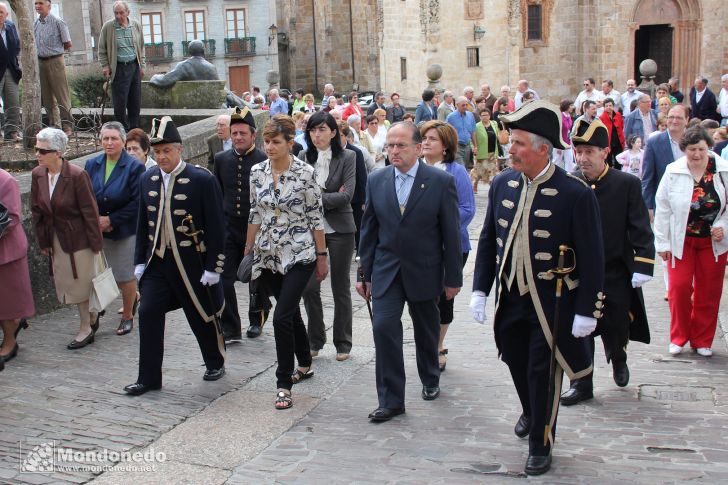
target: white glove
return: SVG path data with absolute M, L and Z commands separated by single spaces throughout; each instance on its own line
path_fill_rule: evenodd
M 597 324 L 597 319 L 576 314 L 574 317 L 572 329 L 572 335 L 577 338 L 581 337 L 585 337 L 593 333 L 596 328 Z
M 212 286 L 219 283 L 220 277 L 219 273 L 212 272 L 205 270 L 200 280 L 203 286 Z
M 639 273 L 633 273 L 631 283 L 633 288 L 638 288 L 648 282 L 652 279 L 652 276 L 647 275 Z
M 137 266 L 136 264 L 134 271 L 134 275 L 138 282 L 142 276 L 145 269 L 145 264 L 138 264 Z
M 471 314 L 476 321 L 481 324 L 485 323 L 486 316 L 485 312 L 486 300 L 486 296 L 484 292 L 476 290 L 472 292 L 471 299 L 469 305 L 469 309 Z

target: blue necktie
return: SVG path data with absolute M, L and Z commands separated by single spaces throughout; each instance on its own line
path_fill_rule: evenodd
M 399 187 L 397 190 L 397 197 L 399 204 L 401 213 L 403 213 L 407 202 L 408 196 L 405 189 L 408 174 L 397 174 L 397 178 L 399 182 Z

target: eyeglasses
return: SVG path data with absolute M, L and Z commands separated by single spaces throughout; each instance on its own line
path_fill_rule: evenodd
M 377 125 L 378 123 L 378 121 L 372 121 L 367 124 L 371 125 Z
M 57 150 L 51 149 L 45 149 L 36 147 L 34 152 L 45 155 L 46 154 L 57 152 Z
M 383 145 L 389 150 L 397 149 L 400 150 L 408 147 L 418 145 L 415 143 L 408 144 L 400 143 L 396 143 L 394 144 L 387 144 Z

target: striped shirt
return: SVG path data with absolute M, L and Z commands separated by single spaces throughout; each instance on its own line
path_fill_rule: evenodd
M 38 56 L 40 58 L 45 58 L 64 54 L 65 50 L 63 44 L 71 41 L 70 33 L 66 24 L 63 20 L 50 14 L 43 19 L 39 18 L 35 20 L 34 27 L 34 33 Z
M 117 49 L 117 62 L 124 62 L 124 63 L 132 61 L 136 59 L 136 53 L 133 42 L 133 33 L 130 22 L 126 27 L 121 26 L 117 21 L 114 25 L 116 35 Z

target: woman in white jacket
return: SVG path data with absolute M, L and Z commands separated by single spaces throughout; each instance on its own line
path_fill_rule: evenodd
M 657 190 L 654 233 L 656 251 L 668 264 L 669 286 L 669 300 L 671 316 L 669 353 L 678 355 L 688 342 L 702 356 L 711 356 L 724 277 L 728 247 L 728 215 L 726 208 L 728 173 L 728 162 L 709 150 L 714 142 L 705 129 L 699 126 L 687 130 L 679 146 L 686 155 L 668 165 Z

